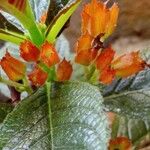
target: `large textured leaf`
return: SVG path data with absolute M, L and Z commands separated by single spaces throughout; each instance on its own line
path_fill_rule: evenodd
M 47 95 L 44 88 L 40 88 L 35 94 L 23 100 L 5 120 L 1 128 L 0 133 L 0 147 L 4 149 L 11 150 L 50 150 L 88 150 L 106 150 L 107 148 L 108 133 L 107 128 L 107 122 L 106 117 L 103 111 L 102 102 L 102 97 L 97 88 L 87 83 L 73 82 L 68 82 L 64 84 L 59 83 L 53 84 L 51 92 L 51 100 L 49 103 L 50 108 L 48 110 Z
M 138 75 L 125 79 L 116 81 L 111 85 L 107 87 L 104 91 L 103 96 L 104 94 L 105 99 L 104 103 L 106 107 L 106 110 L 111 111 L 113 111 L 117 113 L 132 117 L 133 118 L 137 118 L 146 119 L 150 120 L 150 69 L 145 69 L 147 70 L 141 71 Z
M 33 42 L 39 46 L 43 41 L 43 39 L 42 35 L 39 30 L 35 22 L 35 21 L 30 5 L 28 0 L 0 0 L 0 8 L 4 11 L 5 11 L 14 16 L 18 19 L 29 32 L 30 34 L 30 36 Z
M 0 102 L 0 125 L 2 123 L 4 119 L 7 115 L 9 113 L 13 110 L 14 107 L 11 105 L 12 104 Z
M 116 116 L 116 117 L 112 125 L 112 138 L 118 137 L 121 136 L 125 136 L 129 138 L 132 142 L 134 149 L 136 149 L 137 148 L 139 144 L 147 134 L 150 134 L 150 121 L 144 121 L 137 119 L 133 119 L 122 116 Z
M 67 2 L 69 3 L 60 11 L 59 12 L 55 17 L 51 23 L 48 27 L 46 34 L 47 38 L 48 41 L 50 42 L 54 42 L 57 36 L 62 29 L 65 24 L 76 9 L 80 3 L 82 1 L 80 0 L 76 0 L 72 2 L 71 0 L 69 1 L 71 2 Z

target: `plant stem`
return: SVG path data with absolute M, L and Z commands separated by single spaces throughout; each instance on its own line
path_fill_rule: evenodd
M 33 91 L 32 88 L 31 88 L 27 79 L 27 77 L 26 76 L 23 80 L 25 88 L 26 86 L 26 90 L 30 95 Z
M 26 87 L 22 84 L 9 80 L 3 79 L 1 76 L 0 78 L 0 82 L 8 85 L 16 88 L 24 88 Z
M 47 100 L 48 104 L 48 110 L 49 116 L 48 114 L 49 120 L 49 129 L 50 127 L 49 131 L 50 129 L 51 143 L 51 150 L 54 150 L 53 134 L 53 129 L 52 120 L 52 116 L 51 103 L 51 82 L 46 82 L 46 88 L 47 96 L 48 102 Z

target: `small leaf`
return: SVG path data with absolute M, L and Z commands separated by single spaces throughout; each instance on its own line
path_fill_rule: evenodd
M 15 26 L 12 24 L 0 13 L 0 39 L 4 40 L 9 41 L 16 44 L 20 44 L 20 41 L 21 43 L 24 39 L 25 41 L 25 36 L 23 35 L 24 33 Z
M 50 105 L 50 109 L 48 109 L 47 96 L 45 88 L 40 88 L 37 92 L 25 99 L 21 101 L 11 114 L 8 115 L 3 124 L 0 131 L 0 148 L 12 150 L 13 149 L 28 149 L 32 150 L 39 149 L 39 150 L 62 149 L 66 150 L 69 149 L 75 150 L 80 149 L 85 150 L 89 149 L 90 150 L 96 149 L 103 150 L 107 150 L 107 145 L 109 132 L 106 127 L 108 127 L 106 117 L 103 111 L 103 107 L 102 103 L 103 99 L 99 91 L 96 87 L 91 85 L 87 83 L 79 82 L 67 82 L 64 84 L 60 83 L 56 83 L 52 85 Z
M 35 22 L 34 16 L 33 14 L 28 0 L 0 0 L 0 6 L 3 11 L 7 12 L 17 18 L 22 24 L 25 28 L 26 29 L 29 31 L 31 39 L 33 40 L 33 42 L 39 46 L 43 41 L 43 39 L 42 35 L 39 30 Z
M 59 12 L 55 17 L 51 23 L 48 27 L 46 34 L 47 38 L 48 41 L 50 42 L 54 42 L 55 40 L 55 39 L 63 27 L 64 25 L 68 20 L 72 14 L 76 9 L 80 3 L 82 1 L 80 0 L 76 0 L 71 3 L 71 1 L 60 11 Z
M 46 25 L 49 25 L 52 21 L 53 19 L 64 6 L 66 3 L 67 1 L 68 3 L 68 0 L 64 1 L 66 0 L 51 0 L 49 5 L 46 21 Z
M 123 136 L 128 137 L 132 142 L 135 150 L 137 148 L 139 144 L 143 139 L 146 135 L 150 133 L 150 121 L 146 120 L 144 121 L 137 119 L 133 119 L 122 116 L 116 116 L 116 117 L 112 125 L 112 138 L 117 138 L 115 137 Z
M 142 71 L 138 74 L 129 78 L 116 81 L 111 85 L 105 88 L 104 92 L 103 93 L 105 101 L 104 102 L 107 111 L 112 111 L 123 115 L 132 117 L 132 118 L 150 119 L 150 75 L 150 69 L 145 69 L 147 70 Z

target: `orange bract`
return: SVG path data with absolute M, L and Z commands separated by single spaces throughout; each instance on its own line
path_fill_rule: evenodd
M 139 72 L 139 71 L 143 70 L 145 66 L 145 62 L 140 58 L 138 50 L 137 52 L 132 52 L 121 56 L 114 60 L 111 65 L 114 70 L 116 70 L 116 75 L 120 77 L 127 77 L 134 74 Z
M 86 34 L 81 36 L 78 40 L 76 44 L 76 52 L 84 51 L 89 50 L 92 48 L 92 43 L 93 39 L 87 32 Z
M 42 46 L 41 48 L 40 59 L 43 63 L 49 67 L 50 67 L 56 64 L 60 61 L 59 57 L 56 51 L 54 46 L 46 41 Z
M 58 65 L 57 72 L 57 77 L 58 81 L 65 81 L 70 79 L 73 69 L 72 70 L 72 65 L 69 63 L 71 62 L 69 62 L 64 59 L 63 59 L 61 63 Z
M 112 69 L 108 67 L 106 68 L 104 68 L 100 74 L 100 76 L 99 81 L 103 83 L 104 84 L 108 84 L 112 83 L 113 79 L 114 81 L 115 75 L 115 70 Z
M 20 54 L 23 59 L 29 62 L 33 61 L 33 62 L 38 60 L 40 52 L 40 50 L 34 45 L 30 42 L 30 41 L 26 40 L 22 43 L 21 42 L 20 49 Z
M 44 84 L 48 76 L 48 74 L 42 70 L 42 69 L 37 66 L 36 65 L 34 69 L 28 76 L 29 80 L 31 81 L 33 85 L 38 86 L 40 86 Z
M 26 67 L 24 63 L 13 57 L 8 53 L 10 52 L 6 52 L 6 55 L 2 58 L 1 63 L 1 65 L 3 69 L 9 78 L 10 79 L 14 81 L 18 81 L 24 78 L 26 70 Z
M 95 49 L 90 49 L 92 50 L 87 50 L 78 52 L 75 58 L 75 62 L 86 66 L 90 65 L 91 61 L 93 61 L 97 54 L 97 50 Z
M 109 148 L 107 149 L 112 150 L 117 150 L 115 149 L 120 150 L 131 150 L 132 146 L 132 144 L 130 140 L 128 138 L 124 137 L 118 137 L 114 139 L 111 139 L 109 143 Z
M 102 70 L 101 71 L 109 66 L 110 66 L 111 63 L 114 57 L 115 53 L 115 51 L 110 47 L 105 49 L 100 53 L 100 54 L 97 59 L 96 62 L 96 66 L 98 70 Z
M 88 30 L 88 32 L 91 36 L 95 38 L 96 37 L 101 34 L 106 34 L 107 36 L 108 37 L 113 31 L 116 25 L 117 20 L 118 16 L 119 10 L 118 6 L 114 3 L 114 4 L 111 8 L 107 8 L 105 4 L 99 1 L 99 2 L 96 0 L 92 0 L 91 3 L 86 5 L 83 10 L 82 15 L 82 34 L 85 34 Z

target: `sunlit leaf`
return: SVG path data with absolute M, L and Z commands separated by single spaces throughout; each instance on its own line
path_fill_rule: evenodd
M 0 0 L 0 8 L 4 11 L 5 11 L 14 16 L 22 23 L 25 28 L 29 31 L 31 39 L 32 39 L 35 44 L 39 45 L 43 42 L 43 38 L 35 22 L 34 16 L 33 14 L 28 0 Z
M 71 3 L 67 3 L 69 4 L 67 5 L 60 11 L 59 12 L 55 17 L 51 23 L 48 27 L 46 34 L 47 38 L 48 41 L 50 42 L 54 42 L 57 36 L 64 25 L 68 20 L 72 14 L 76 9 L 80 3 L 82 1 L 80 0 L 76 0 Z

